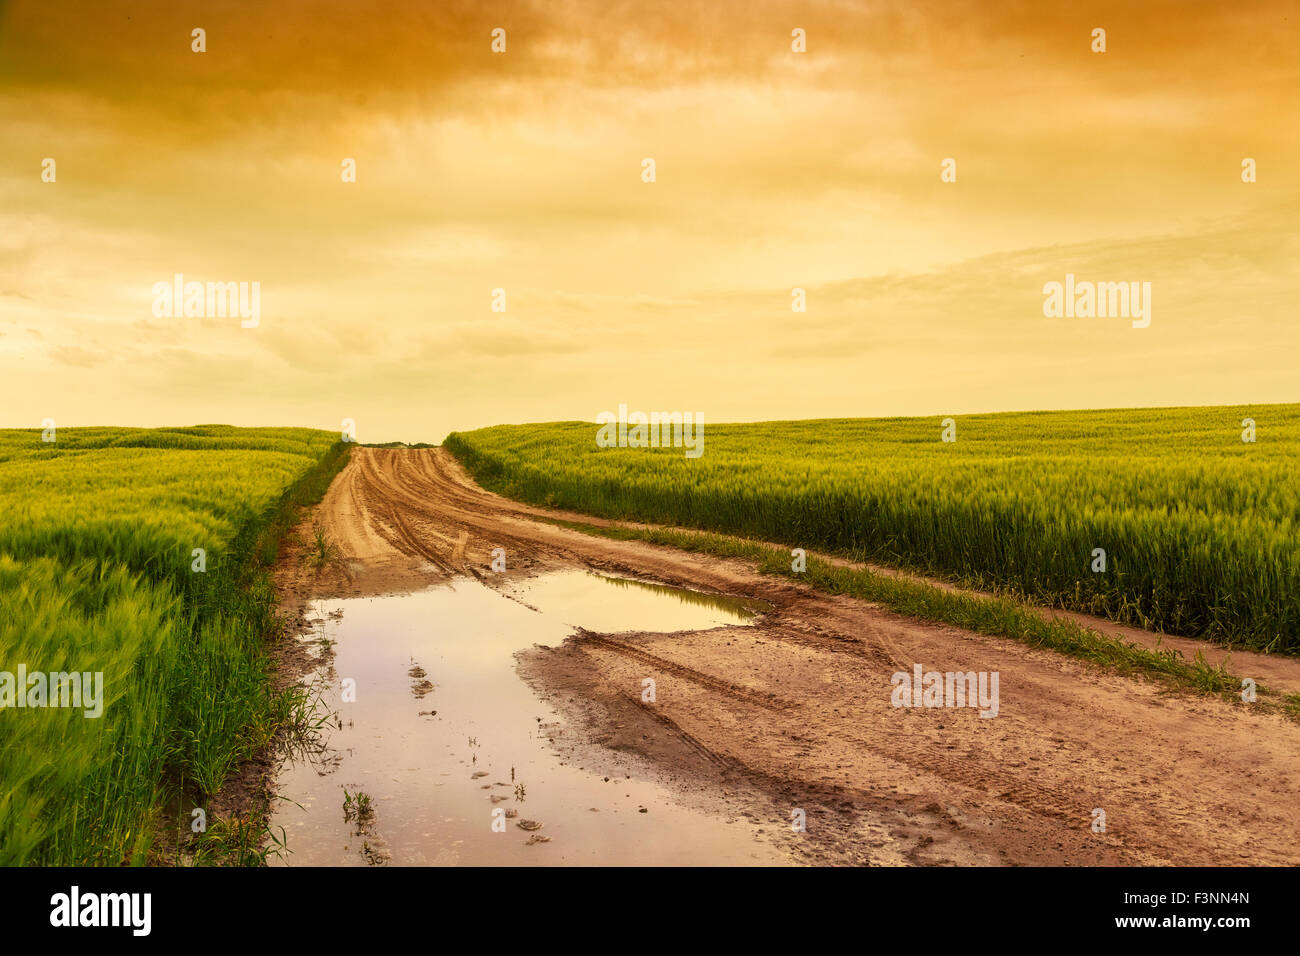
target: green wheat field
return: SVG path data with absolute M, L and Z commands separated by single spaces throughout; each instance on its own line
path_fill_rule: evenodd
M 146 863 L 162 828 L 158 807 L 185 793 L 196 806 L 217 789 L 235 763 L 264 747 L 297 705 L 292 695 L 272 692 L 265 642 L 275 629 L 274 595 L 264 568 L 274 560 L 288 505 L 324 490 L 343 451 L 336 434 L 304 429 L 249 429 L 205 426 L 179 429 L 59 428 L 54 442 L 43 442 L 40 430 L 0 430 L 0 670 L 103 672 L 104 716 L 93 720 L 71 708 L 11 709 L 0 723 L 0 865 Z M 205 551 L 205 571 L 195 571 L 194 548 Z
M 487 488 L 522 500 L 592 514 L 726 534 L 889 565 L 1039 604 L 1082 610 L 1157 629 L 1262 650 L 1300 652 L 1300 405 L 956 416 L 956 442 L 941 442 L 941 418 L 854 419 L 705 426 L 703 456 L 688 459 L 680 448 L 599 448 L 592 422 L 501 426 L 447 436 L 445 444 Z M 274 691 L 268 641 L 279 633 L 269 571 L 301 505 L 317 501 L 348 457 L 336 434 L 305 429 L 200 426 L 174 429 L 67 428 L 45 443 L 39 430 L 0 430 L 0 671 L 103 671 L 104 716 L 93 720 L 70 708 L 14 708 L 0 722 L 0 864 L 137 864 L 157 861 L 161 835 L 185 825 L 173 808 L 203 805 L 236 765 L 312 710 L 300 691 Z M 1246 418 L 1255 421 L 1256 441 L 1242 441 Z M 1096 549 L 1106 551 L 1106 570 L 1094 571 Z M 204 570 L 195 571 L 195 549 L 204 549 Z

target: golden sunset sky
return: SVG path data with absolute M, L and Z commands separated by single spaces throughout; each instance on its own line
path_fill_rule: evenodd
M 332 429 L 352 417 L 362 441 L 438 441 L 448 432 L 504 422 L 586 419 L 617 408 L 702 411 L 707 422 L 1034 409 L 1300 401 L 1300 3 L 1162 2 L 553 2 L 0 0 L 0 425 L 302 424 Z M 1070 272 L 1082 280 L 1151 282 L 1152 321 L 1044 318 L 1042 286 Z M 152 287 L 178 273 L 197 281 L 261 282 L 261 325 L 245 330 L 236 318 L 155 318 Z M 807 289 L 807 313 L 791 312 L 792 288 Z M 507 313 L 490 311 L 492 289 L 506 289 Z M 1242 183 L 1244 157 L 1256 159 L 1258 183 Z M 341 181 L 341 161 L 356 158 L 357 183 Z M 940 182 L 940 163 L 955 158 L 957 182 Z M 191 52 L 193 28 L 206 29 L 206 53 Z M 806 30 L 807 53 L 791 52 L 793 29 Z M 506 53 L 491 52 L 494 27 L 506 29 Z M 657 182 L 642 182 L 642 158 L 655 159 Z M 1091 52 L 1095 27 L 1106 29 L 1106 53 Z M 44 158 L 56 160 L 57 181 L 42 182 Z

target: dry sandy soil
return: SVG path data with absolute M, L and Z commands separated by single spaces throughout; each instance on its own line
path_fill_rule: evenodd
M 1014 642 L 902 618 L 869 604 L 759 574 L 745 564 L 643 543 L 606 540 L 533 520 L 540 515 L 606 523 L 522 505 L 483 491 L 444 450 L 357 449 L 315 513 L 346 556 L 347 573 L 321 583 L 288 571 L 279 577 L 287 595 L 357 596 L 409 590 L 468 573 L 491 585 L 544 570 L 586 568 L 770 603 L 756 626 L 680 633 L 577 634 L 558 648 L 537 648 L 519 655 L 519 674 L 564 714 L 572 730 L 556 733 L 555 746 L 581 756 L 612 749 L 646 761 L 685 796 L 711 787 L 722 811 L 770 821 L 796 862 L 869 864 L 1276 865 L 1300 862 L 1300 725 L 1217 698 L 1175 692 Z M 919 663 L 928 671 L 997 671 L 1000 676 L 1000 712 L 984 719 L 973 709 L 891 707 L 891 675 Z M 1235 653 L 1231 669 L 1277 687 L 1300 688 L 1300 660 Z M 506 548 L 509 572 L 489 572 L 492 548 Z M 788 825 L 794 807 L 806 811 L 807 832 L 795 834 Z M 656 679 L 656 703 L 641 704 L 641 680 Z M 1105 810 L 1105 833 L 1093 832 L 1093 808 Z M 1154 644 L 1158 637 L 1122 628 L 1131 638 Z

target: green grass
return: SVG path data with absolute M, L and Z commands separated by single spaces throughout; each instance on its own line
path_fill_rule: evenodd
M 338 564 L 342 559 L 342 554 L 339 548 L 328 536 L 323 526 L 317 525 L 312 528 L 311 537 L 307 543 L 307 547 L 303 555 L 303 562 L 318 574 L 327 568 Z
M 103 671 L 105 714 L 96 720 L 68 708 L 0 709 L 0 864 L 140 864 L 151 860 L 163 822 L 162 806 L 186 793 L 205 801 L 239 762 L 265 746 L 282 726 L 301 719 L 301 694 L 273 691 L 266 639 L 277 633 L 274 594 L 267 571 L 299 506 L 319 499 L 347 455 L 333 434 L 303 429 L 244 429 L 204 425 L 186 429 L 60 429 L 53 444 L 42 443 L 39 430 L 0 432 L 0 671 Z M 206 551 L 206 570 L 196 572 L 194 549 Z
M 520 500 L 612 518 L 647 521 L 759 539 L 900 568 L 1045 605 L 1099 614 L 1119 622 L 1256 649 L 1296 653 L 1300 643 L 1300 405 L 958 415 L 956 443 L 941 442 L 941 418 L 856 419 L 705 426 L 703 456 L 688 460 L 680 448 L 599 448 L 592 423 L 503 426 L 449 435 L 444 443 L 485 487 Z M 1250 417 L 1257 423 L 1257 442 L 1243 443 L 1241 420 Z M 1090 569 L 1096 547 L 1106 549 L 1106 572 Z

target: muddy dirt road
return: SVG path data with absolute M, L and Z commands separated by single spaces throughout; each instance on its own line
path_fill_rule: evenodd
M 791 862 L 874 864 L 1160 864 L 1271 865 L 1300 863 L 1300 726 L 1212 698 L 1177 694 L 1012 642 L 900 618 L 867 604 L 758 574 L 743 564 L 646 544 L 599 539 L 532 519 L 544 512 L 486 493 L 442 450 L 357 449 L 314 515 L 343 550 L 348 572 L 281 582 L 299 596 L 354 597 L 411 591 L 467 574 L 500 591 L 542 572 L 579 568 L 766 602 L 772 607 L 752 625 L 673 633 L 581 631 L 555 647 L 538 647 L 517 655 L 518 674 L 566 720 L 549 742 L 569 759 L 592 767 L 612 752 L 631 755 L 688 803 L 752 820 Z M 891 707 L 891 674 L 923 670 L 999 673 L 999 702 L 995 718 L 972 709 Z M 1269 660 L 1275 674 L 1300 681 L 1300 665 Z M 506 572 L 489 570 L 496 548 L 505 549 Z M 655 703 L 641 701 L 645 678 L 655 681 Z M 1094 832 L 1094 810 L 1105 811 L 1105 832 Z M 805 832 L 790 827 L 796 809 L 806 817 Z M 1234 655 L 1234 670 L 1250 672 Z

